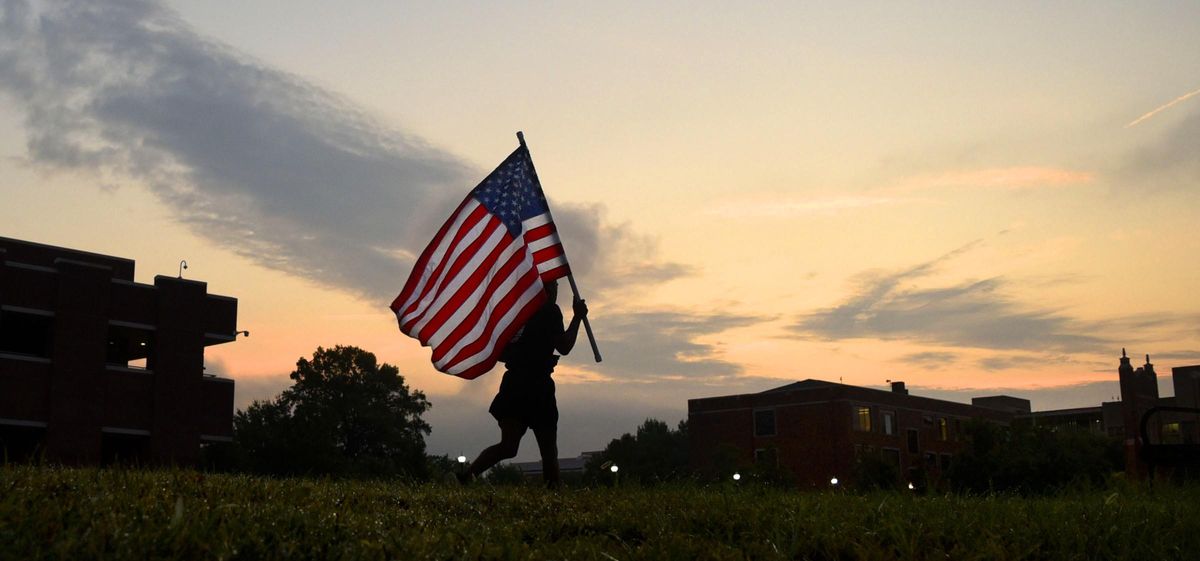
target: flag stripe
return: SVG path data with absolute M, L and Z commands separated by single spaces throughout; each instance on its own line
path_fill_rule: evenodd
M 523 311 L 531 315 L 540 304 L 540 300 L 545 298 L 543 285 L 535 275 L 525 275 L 519 285 L 527 288 L 522 292 L 512 291 L 505 299 L 505 305 L 501 309 L 505 310 L 503 314 L 490 316 L 482 333 L 488 336 L 481 336 L 459 353 L 461 357 L 448 369 L 448 373 L 458 374 L 475 365 L 483 362 L 494 355 L 498 351 L 494 335 L 498 331 L 506 331 Z
M 430 281 L 440 268 L 442 259 L 456 238 L 463 225 L 474 212 L 483 207 L 476 200 L 469 198 L 460 206 L 458 211 L 446 224 L 423 254 L 413 272 L 414 276 L 419 270 L 421 274 L 418 281 L 410 292 L 407 286 L 401 294 L 405 299 L 403 304 L 394 308 L 398 313 L 409 314 L 421 297 L 427 294 L 426 288 Z M 413 279 L 411 275 L 408 284 L 413 285 Z
M 438 289 L 437 296 L 420 319 L 413 325 L 412 330 L 420 340 L 426 340 L 433 331 L 426 331 L 429 324 L 437 318 L 444 317 L 443 312 L 452 311 L 460 290 L 471 290 L 478 281 L 477 277 L 487 270 L 481 267 L 497 251 L 501 250 L 507 245 L 504 241 L 511 240 L 502 224 L 490 217 L 484 229 L 490 229 L 486 238 L 481 235 L 478 243 L 473 243 L 471 249 L 463 253 L 451 270 L 452 277 L 448 277 L 446 283 Z M 461 304 L 461 298 L 457 298 L 457 304 Z
M 431 325 L 437 328 L 428 335 L 429 344 L 437 348 L 456 327 L 467 321 L 474 321 L 496 286 L 507 277 L 519 262 L 520 257 L 519 250 L 521 246 L 518 242 L 513 241 L 506 245 L 498 246 L 493 255 L 489 255 L 490 263 L 487 267 L 479 266 L 466 285 L 447 304 L 438 318 Z M 468 294 L 467 288 L 474 287 Z
M 408 307 L 410 298 L 421 291 L 428 278 L 426 268 L 432 255 L 436 253 L 441 245 L 440 240 L 444 240 L 448 231 L 457 227 L 466 216 L 463 212 L 468 205 L 479 205 L 476 200 L 468 196 L 444 223 L 430 244 L 422 253 L 414 265 L 413 269 L 402 291 L 392 303 L 391 308 L 395 311 Z
M 478 353 L 486 344 L 485 337 L 504 316 L 514 312 L 519 307 L 514 305 L 519 298 L 532 289 L 536 290 L 540 284 L 539 279 L 528 269 L 518 266 L 519 275 L 511 275 L 491 294 L 488 307 L 484 309 L 479 319 L 445 354 L 435 365 L 449 368 Z
M 453 262 L 484 230 L 486 223 L 484 219 L 488 214 L 480 207 L 472 211 L 456 233 L 455 239 L 441 256 L 437 257 L 437 266 L 431 275 L 432 281 L 428 283 L 429 287 L 421 295 L 420 299 L 411 306 L 409 310 L 405 315 L 401 325 L 411 325 L 412 321 L 425 311 L 438 291 L 438 287 L 443 286 L 447 271 L 447 266 Z

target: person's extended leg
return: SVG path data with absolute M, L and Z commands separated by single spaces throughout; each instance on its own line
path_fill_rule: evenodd
M 501 431 L 501 438 L 500 442 L 483 450 L 480 454 L 472 463 L 468 470 L 468 474 L 476 477 L 502 460 L 515 457 L 519 449 L 519 444 L 527 429 L 526 425 L 519 421 L 510 419 L 498 420 Z
M 543 469 L 543 477 L 547 486 L 551 488 L 558 488 L 560 484 L 560 478 L 556 437 L 557 433 L 556 426 L 551 425 L 542 427 L 535 427 L 533 431 L 540 451 Z

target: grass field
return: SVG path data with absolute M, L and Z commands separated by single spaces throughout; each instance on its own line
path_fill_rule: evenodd
M 267 479 L 180 471 L 147 471 L 0 467 L 0 559 L 539 559 L 596 560 L 655 559 L 923 559 L 934 560 L 1077 559 L 1200 559 L 1200 487 L 1086 493 L 1050 498 L 918 496 L 903 493 L 855 494 L 790 492 L 771 488 L 678 486 L 673 487 L 573 489 L 551 492 L 535 487 L 412 485 L 402 483 Z

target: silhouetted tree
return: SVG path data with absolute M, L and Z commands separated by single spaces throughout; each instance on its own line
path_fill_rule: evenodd
M 670 429 L 665 422 L 654 419 L 648 419 L 637 428 L 636 435 L 627 433 L 609 443 L 602 453 L 590 459 L 585 469 L 592 480 L 608 478 L 599 467 L 607 461 L 619 465 L 619 475 L 622 481 L 634 481 L 649 483 L 677 479 L 690 476 L 688 461 L 688 440 L 686 420 L 680 422 L 675 430 Z
M 1120 442 L 1110 437 L 1085 430 L 1070 429 L 1056 430 L 1024 424 L 1006 427 L 979 420 L 972 420 L 963 426 L 968 445 L 955 458 L 948 476 L 951 486 L 958 491 L 985 492 L 996 491 L 1032 493 L 1052 492 L 1073 486 L 1104 486 L 1111 474 L 1123 468 Z
M 352 346 L 337 346 L 331 349 L 317 348 L 311 360 L 301 358 L 290 376 L 295 383 L 275 399 L 255 402 L 234 417 L 235 448 L 243 468 L 254 472 L 283 475 L 301 474 L 363 476 L 384 476 L 399 475 L 424 477 L 428 471 L 424 439 L 431 427 L 420 417 L 431 407 L 424 394 L 409 388 L 395 366 L 378 363 L 374 354 Z

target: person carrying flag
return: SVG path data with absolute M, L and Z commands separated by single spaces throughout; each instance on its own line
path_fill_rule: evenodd
M 464 482 L 473 479 L 502 460 L 516 457 L 520 442 L 527 430 L 532 429 L 538 445 L 543 467 L 543 479 L 548 487 L 556 488 L 560 485 L 557 444 L 558 413 L 552 374 L 560 355 L 567 355 L 575 345 L 580 324 L 588 313 L 586 302 L 578 297 L 573 300 L 573 317 L 568 327 L 563 328 L 563 315 L 556 302 L 558 284 L 556 280 L 545 284 L 546 298 L 541 306 L 506 346 L 500 357 L 506 368 L 499 391 L 489 409 L 501 429 L 501 441 L 483 450 L 459 479 Z
M 597 363 L 602 360 L 565 252 L 522 133 L 516 133 L 521 145 L 467 195 L 416 261 L 403 289 L 390 306 L 403 333 L 432 348 L 431 363 L 440 372 L 470 380 L 487 373 L 500 361 L 507 365 L 501 388 L 490 409 L 502 428 L 501 442 L 485 450 L 459 479 L 480 474 L 502 459 L 514 457 L 524 432 L 533 427 L 541 451 L 548 485 L 558 486 L 556 434 L 558 415 L 551 376 L 559 357 L 572 350 L 582 321 Z M 564 330 L 562 313 L 556 303 L 558 279 L 566 277 L 574 295 L 574 318 Z

